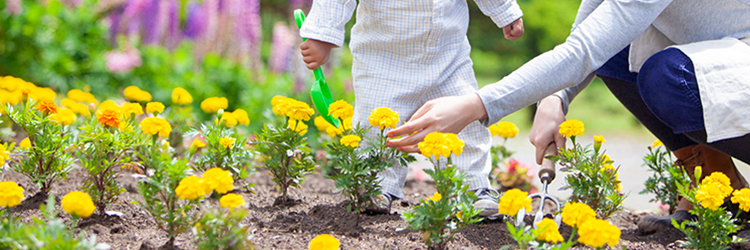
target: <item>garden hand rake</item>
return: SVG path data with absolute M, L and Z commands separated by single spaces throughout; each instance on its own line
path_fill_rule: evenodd
M 333 99 L 328 85 L 325 80 L 321 67 L 316 68 L 318 69 L 313 70 L 316 80 L 313 84 L 310 91 L 312 100 L 315 107 L 323 118 L 331 124 L 338 128 L 339 124 L 338 120 L 329 115 L 328 108 L 331 103 L 333 103 Z M 294 11 L 295 18 L 298 28 L 302 28 L 301 27 L 305 20 L 305 16 L 302 10 L 298 9 Z M 306 41 L 306 38 L 302 37 L 303 41 Z
M 555 204 L 557 212 L 554 219 L 559 228 L 561 224 L 560 208 L 561 208 L 560 202 L 554 197 L 549 195 L 548 188 L 549 184 L 556 178 L 555 162 L 546 157 L 557 154 L 557 145 L 552 141 L 547 147 L 544 152 L 544 157 L 538 174 L 543 187 L 542 191 L 538 193 L 530 195 L 531 199 L 540 198 L 539 208 L 534 217 L 533 227 L 537 228 L 539 223 L 545 216 L 544 208 L 545 206 L 546 200 L 550 200 Z M 520 211 L 517 220 L 522 219 L 525 215 L 525 211 L 522 215 Z

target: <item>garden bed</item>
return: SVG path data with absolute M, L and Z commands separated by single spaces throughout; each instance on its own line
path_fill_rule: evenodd
M 394 201 L 390 215 L 374 215 L 356 214 L 346 211 L 334 189 L 334 182 L 318 174 L 309 175 L 300 189 L 294 189 L 290 194 L 299 201 L 294 206 L 272 206 L 278 194 L 274 184 L 263 169 L 247 179 L 251 183 L 255 183 L 254 194 L 246 193 L 241 194 L 249 202 L 249 212 L 244 222 L 250 225 L 254 234 L 252 241 L 258 249 L 305 249 L 309 241 L 317 235 L 325 233 L 333 235 L 341 241 L 343 249 L 427 249 L 421 239 L 421 233 L 411 230 L 400 230 L 408 224 L 401 218 L 402 214 L 436 191 L 433 183 L 409 180 L 404 189 L 407 199 Z M 121 177 L 120 182 L 128 191 L 121 194 L 120 201 L 112 205 L 109 210 L 122 213 L 122 217 L 112 216 L 95 216 L 79 221 L 77 230 L 83 230 L 86 235 L 96 234 L 98 241 L 110 244 L 113 249 L 155 249 L 167 241 L 166 233 L 158 229 L 151 216 L 132 201 L 141 198 L 136 189 L 135 181 L 129 177 Z M 622 230 L 620 245 L 628 249 L 677 249 L 673 243 L 685 236 L 677 230 L 670 230 L 651 235 L 640 236 L 636 226 L 637 221 L 645 215 L 619 211 L 608 220 Z M 502 246 L 515 243 L 510 237 L 504 222 L 498 221 L 487 221 L 464 228 L 449 245 L 449 249 L 498 249 Z M 19 206 L 13 208 L 10 213 L 26 223 L 32 217 L 42 217 L 37 207 L 44 199 L 31 196 L 39 190 L 25 177 L 7 169 L 2 174 L 2 180 L 15 180 L 25 188 L 26 200 Z M 79 168 L 69 174 L 69 178 L 54 186 L 51 193 L 59 197 L 77 188 L 81 183 L 85 175 Z M 195 249 L 191 241 L 192 233 L 188 232 L 179 236 L 175 244 L 181 249 Z M 564 237 L 568 238 L 572 230 L 564 224 L 560 231 Z M 210 198 L 203 201 L 217 205 L 217 199 Z M 66 220 L 71 220 L 68 215 L 60 214 Z

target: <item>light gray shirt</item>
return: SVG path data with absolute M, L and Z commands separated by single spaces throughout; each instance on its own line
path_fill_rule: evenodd
M 724 37 L 742 38 L 750 36 L 750 0 L 587 0 L 583 0 L 570 35 L 563 44 L 557 46 L 552 50 L 538 56 L 498 82 L 488 85 L 477 91 L 488 113 L 488 119 L 480 121 L 487 126 L 495 123 L 505 116 L 557 92 L 563 101 L 565 109 L 572 98 L 580 92 L 593 78 L 593 72 L 603 65 L 606 61 L 639 37 L 646 29 L 652 26 L 661 32 L 675 44 L 687 44 L 702 41 L 720 39 Z

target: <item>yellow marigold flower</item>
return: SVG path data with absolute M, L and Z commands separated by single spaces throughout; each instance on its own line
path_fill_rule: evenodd
M 538 240 L 548 242 L 555 244 L 564 240 L 558 229 L 557 223 L 552 219 L 548 218 L 544 218 L 543 220 L 538 223 L 538 229 L 542 230 L 536 238 Z
M 289 101 L 294 99 L 292 99 L 284 96 L 274 96 L 271 101 L 271 103 L 273 107 L 273 110 L 272 108 L 274 114 L 283 116 L 286 115 L 288 109 L 287 108 Z
M 7 207 L 9 208 L 20 204 L 24 197 L 23 193 L 24 189 L 12 181 L 5 181 L 0 183 L 0 207 Z
M 96 100 L 93 94 L 77 89 L 73 89 L 67 92 L 67 98 L 71 99 L 77 102 L 92 103 L 96 103 Z
M 9 152 L 4 144 L 0 144 L 0 167 L 5 165 L 6 160 L 9 160 L 10 158 L 10 152 Z
M 314 111 L 307 103 L 291 99 L 286 102 L 287 106 L 286 107 L 286 112 L 284 115 L 292 119 L 300 121 L 308 121 L 314 113 Z
M 352 117 L 348 117 L 344 119 L 343 120 L 343 124 L 341 124 L 341 127 L 345 130 L 352 130 L 353 126 L 353 119 Z
M 652 144 L 651 148 L 656 148 L 663 145 L 663 144 L 660 140 L 656 139 L 658 140 L 655 140 Z
M 99 111 L 107 109 L 113 109 L 119 111 L 120 109 L 120 108 L 114 101 L 110 100 L 106 100 L 100 104 L 97 111 Z
M 596 218 L 596 212 L 587 205 L 582 203 L 575 202 L 569 203 L 563 207 L 562 212 L 562 222 L 572 227 L 580 226 L 588 220 Z
M 177 87 L 173 89 L 172 96 L 172 102 L 173 104 L 184 105 L 190 104 L 194 101 L 191 95 L 188 91 L 183 88 L 179 87 Z
M 594 218 L 586 221 L 580 227 L 578 231 L 579 236 L 578 241 L 583 244 L 596 248 L 602 247 L 607 244 L 612 247 L 618 244 L 620 239 L 621 231 L 616 227 L 607 221 Z
M 458 156 L 462 153 L 462 150 L 465 143 L 456 136 L 458 135 L 451 133 L 445 133 L 433 132 L 426 136 L 423 142 L 418 143 L 418 146 L 421 152 L 425 157 L 429 158 L 433 156 L 438 160 L 439 160 L 441 156 L 446 157 L 450 157 L 451 153 L 452 153 Z
M 108 108 L 106 109 L 100 109 L 97 113 L 98 122 L 101 124 L 106 126 L 118 128 L 121 122 L 120 114 L 118 109 Z
M 147 92 L 140 89 L 139 87 L 135 86 L 130 86 L 125 89 L 123 94 L 124 94 L 127 99 L 131 101 L 142 102 L 147 102 L 151 101 L 152 97 L 150 93 Z
M 601 143 L 606 142 L 606 141 L 603 136 L 594 136 L 594 141 L 597 143 Z
M 381 107 L 373 110 L 371 114 L 368 118 L 369 123 L 374 127 L 379 127 L 380 130 L 384 130 L 386 128 L 396 128 L 399 121 L 399 114 L 386 107 Z
M 58 107 L 52 100 L 48 99 L 44 99 L 40 101 L 39 101 L 37 105 L 36 104 L 36 109 L 40 111 L 44 114 L 46 115 L 55 114 L 57 113 L 59 108 Z
M 340 242 L 334 237 L 328 234 L 323 234 L 316 236 L 309 244 L 309 250 L 339 250 L 340 246 Z
M 249 125 L 250 121 L 248 114 L 245 110 L 241 109 L 236 109 L 236 110 L 232 112 L 232 114 L 239 124 L 246 125 L 246 126 Z
M 329 123 L 321 116 L 318 116 L 314 118 L 314 124 L 318 130 L 318 131 L 325 132 L 326 132 L 328 128 L 334 126 Z
M 514 123 L 506 121 L 504 121 L 490 126 L 489 129 L 491 133 L 492 136 L 499 136 L 504 138 L 505 139 L 509 138 L 513 138 L 518 134 L 519 130 L 519 129 Z
M 234 208 L 241 207 L 246 205 L 246 203 L 243 197 L 237 194 L 231 193 L 225 195 L 220 198 L 220 203 L 221 207 L 226 208 Z
M 79 114 L 85 116 L 90 116 L 90 111 L 87 105 L 86 105 L 79 103 L 72 99 L 66 98 L 61 101 L 62 106 L 66 107 L 66 108 L 70 109 L 77 114 Z
M 72 110 L 68 109 L 61 109 L 55 114 L 50 116 L 49 119 L 55 121 L 59 124 L 65 126 L 70 125 L 75 122 L 75 121 L 77 117 L 75 113 Z
M 357 135 L 356 135 L 353 134 L 344 136 L 340 139 L 340 143 L 343 145 L 353 148 L 355 148 L 359 146 L 359 142 L 361 141 L 361 137 L 357 136 Z
M 146 112 L 149 113 L 150 113 L 155 115 L 163 112 L 165 108 L 165 106 L 160 102 L 148 102 L 146 106 Z
M 732 203 L 738 203 L 740 208 L 741 209 L 746 212 L 750 212 L 750 189 L 746 188 L 744 188 L 739 190 L 735 190 L 731 199 Z
M 82 218 L 86 218 L 92 215 L 96 208 L 89 194 L 82 192 L 78 191 L 74 191 L 65 195 L 61 201 L 62 207 L 68 214 L 77 216 Z
M 238 120 L 236 118 L 233 113 L 229 112 L 224 112 L 221 116 L 221 122 L 224 123 L 225 126 L 229 127 L 233 127 L 237 125 L 238 124 Z
M 442 199 L 442 195 L 440 193 L 436 192 L 433 195 L 427 199 L 434 201 L 432 202 L 438 202 Z
M 5 106 L 9 104 L 12 106 L 14 106 L 21 102 L 22 98 L 20 91 L 11 92 L 5 91 L 7 90 L 0 89 L 0 105 Z M 0 109 L 0 111 L 4 111 L 4 109 Z
M 462 217 L 462 211 L 457 211 L 459 212 L 456 212 L 455 216 L 456 214 L 456 216 L 459 220 L 463 220 Z
M 288 124 L 288 128 L 293 130 L 297 132 L 301 135 L 305 135 L 307 133 L 308 129 L 308 125 L 301 121 L 296 120 L 292 118 L 290 118 Z
M 150 135 L 155 135 L 157 134 L 162 137 L 168 137 L 172 130 L 172 128 L 168 121 L 162 118 L 156 117 L 148 117 L 141 121 L 140 125 L 143 132 Z
M 218 112 L 221 109 L 226 109 L 228 106 L 228 102 L 227 98 L 223 97 L 210 97 L 201 102 L 201 108 L 204 112 L 209 113 L 209 114 Z
M 504 214 L 512 216 L 516 215 L 520 209 L 524 208 L 528 211 L 531 211 L 531 204 L 532 198 L 528 197 L 528 193 L 518 189 L 514 188 L 505 192 L 499 199 L 499 206 L 498 211 L 500 214 Z
M 220 194 L 224 194 L 230 191 L 234 188 L 232 175 L 229 171 L 223 170 L 219 168 L 213 168 L 206 171 L 203 176 L 203 179 L 206 184 L 207 188 L 207 194 L 211 191 L 215 191 Z
M 232 148 L 236 140 L 235 138 L 229 137 L 223 137 L 219 139 L 220 146 L 221 144 L 224 148 L 228 149 Z
M 343 119 L 354 116 L 353 106 L 347 102 L 343 100 L 337 100 L 329 105 L 328 110 L 329 110 L 328 115 L 336 119 Z
M 716 184 L 720 189 L 724 197 L 727 197 L 733 190 L 732 186 L 731 188 L 731 183 L 729 179 L 726 175 L 721 172 L 712 172 L 710 175 L 704 178 L 703 179 L 701 183 L 703 185 L 712 184 Z
M 612 171 L 614 172 L 616 181 L 619 181 L 619 173 L 618 173 L 616 168 L 611 164 L 605 164 L 602 169 L 602 170 L 607 171 L 607 170 Z M 620 194 L 622 191 L 621 183 L 618 183 L 615 188 Z
M 714 172 L 709 176 L 705 177 L 696 191 L 695 196 L 700 205 L 711 210 L 715 210 L 723 204 L 725 198 L 729 196 L 733 189 L 730 184 L 730 180 L 722 172 Z
M 121 108 L 121 114 L 122 114 L 124 118 L 129 118 L 133 116 L 134 115 L 139 115 L 143 114 L 143 108 L 140 103 L 125 102 Z
M 203 179 L 197 176 L 192 175 L 182 179 L 179 184 L 175 191 L 179 199 L 194 200 L 206 194 L 207 194 L 205 185 L 206 185 Z
M 28 95 L 31 99 L 39 101 L 46 100 L 51 101 L 55 99 L 56 95 L 55 91 L 49 88 L 41 88 L 35 87 L 34 89 L 33 87 L 31 93 Z
M 334 137 L 344 133 L 344 131 L 345 131 L 343 127 L 339 128 L 336 127 L 332 125 L 330 127 L 326 128 L 326 132 L 330 137 Z
M 22 149 L 27 149 L 31 147 L 30 139 L 27 137 L 26 137 L 19 143 L 19 147 Z
M 193 140 L 192 144 L 190 145 L 193 147 L 198 148 L 202 148 L 206 146 L 206 144 L 200 140 Z
M 560 126 L 559 133 L 565 137 L 569 138 L 575 136 L 580 136 L 583 134 L 584 130 L 584 125 L 581 121 L 577 120 L 568 120 L 559 125 Z

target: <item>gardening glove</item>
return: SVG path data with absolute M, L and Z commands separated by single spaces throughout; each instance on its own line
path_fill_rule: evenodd
M 504 35 L 506 39 L 514 41 L 518 39 L 523 35 L 524 31 L 523 23 L 522 18 L 518 18 L 518 19 L 509 24 L 502 28 Z
M 487 113 L 483 103 L 477 94 L 473 93 L 468 95 L 443 97 L 429 101 L 419 108 L 407 123 L 389 132 L 385 135 L 390 138 L 417 133 L 406 137 L 388 141 L 386 145 L 390 147 L 394 147 L 403 152 L 412 153 L 420 152 L 417 146 L 419 142 L 423 141 L 426 135 L 433 132 L 441 132 L 458 133 L 470 123 L 487 117 Z
M 550 95 L 539 102 L 532 127 L 529 136 L 529 140 L 536 148 L 536 158 L 537 164 L 541 164 L 544 157 L 544 152 L 546 148 L 550 143 L 554 142 L 557 147 L 564 148 L 566 139 L 559 132 L 559 125 L 566 120 L 562 107 L 562 100 L 558 97 L 554 95 Z
M 312 39 L 308 39 L 300 45 L 301 53 L 308 69 L 313 70 L 318 68 L 329 60 L 331 49 L 336 45 L 329 43 Z

